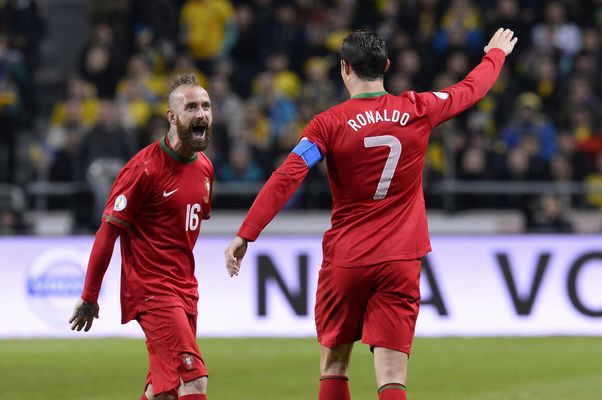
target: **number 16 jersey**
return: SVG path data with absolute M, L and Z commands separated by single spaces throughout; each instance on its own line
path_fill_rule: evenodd
M 211 161 L 202 153 L 197 153 L 192 159 L 185 159 L 179 156 L 170 148 L 166 137 L 140 151 L 122 168 L 115 181 L 101 220 L 122 228 L 120 238 L 122 262 L 121 279 L 122 324 L 134 318 L 138 313 L 155 308 L 174 306 L 181 306 L 191 315 L 197 315 L 198 285 L 194 274 L 195 268 L 193 249 L 199 234 L 201 220 L 210 218 L 211 208 L 211 194 L 214 171 Z

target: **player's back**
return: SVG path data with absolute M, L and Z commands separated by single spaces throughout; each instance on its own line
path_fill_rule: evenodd
M 380 92 L 352 99 L 332 108 L 316 117 L 318 129 L 322 131 L 319 140 L 326 159 L 333 198 L 332 227 L 324 236 L 324 257 L 326 261 L 339 265 L 358 266 L 391 260 L 419 258 L 430 250 L 422 188 L 422 171 L 431 125 L 423 115 L 412 91 L 399 97 Z

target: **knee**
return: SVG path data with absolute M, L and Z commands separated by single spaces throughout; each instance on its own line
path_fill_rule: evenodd
M 193 394 L 206 394 L 208 380 L 207 376 L 205 376 L 186 382 L 182 382 L 180 389 L 180 395 Z
M 177 398 L 177 396 L 173 394 L 168 392 L 163 392 L 165 393 L 161 393 L 154 395 L 153 400 L 176 400 Z
M 348 371 L 349 356 L 346 352 L 330 351 L 322 351 L 321 358 L 321 375 L 347 375 Z

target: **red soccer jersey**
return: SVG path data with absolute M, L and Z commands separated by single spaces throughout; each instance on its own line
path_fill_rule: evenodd
M 128 162 L 116 178 L 101 220 L 123 228 L 120 237 L 122 262 L 121 291 L 122 323 L 132 320 L 140 312 L 154 308 L 170 306 L 182 306 L 188 314 L 196 315 L 198 296 L 197 281 L 194 274 L 195 264 L 192 250 L 199 234 L 201 219 L 209 219 L 211 210 L 211 194 L 214 172 L 212 162 L 201 152 L 189 160 L 181 158 L 169 146 L 166 137 L 143 149 Z
M 498 76 L 505 58 L 503 51 L 494 48 L 484 57 L 482 62 L 462 81 L 439 92 L 406 92 L 397 97 L 383 92 L 362 94 L 315 116 L 302 135 L 318 146 L 327 163 L 329 180 L 333 198 L 332 228 L 325 233 L 323 243 L 324 260 L 333 265 L 352 267 L 362 266 L 394 260 L 408 260 L 422 257 L 431 249 L 429 240 L 422 186 L 422 171 L 430 132 L 433 127 L 465 110 L 483 98 Z M 275 172 L 258 197 L 239 231 L 239 236 L 253 241 L 273 215 L 274 208 L 282 202 L 268 199 L 282 197 L 281 193 L 291 193 L 307 172 L 307 167 L 301 172 L 304 164 L 296 154 L 292 154 L 281 168 Z

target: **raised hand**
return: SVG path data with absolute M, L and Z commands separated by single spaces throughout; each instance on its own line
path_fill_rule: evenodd
M 516 36 L 515 38 L 513 30 L 500 28 L 494 34 L 487 45 L 484 48 L 485 53 L 488 53 L 491 49 L 496 48 L 501 49 L 507 56 L 511 53 L 518 39 Z

